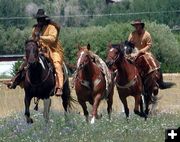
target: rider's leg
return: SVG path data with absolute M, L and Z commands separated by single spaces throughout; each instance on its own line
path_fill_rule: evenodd
M 56 80 L 56 84 L 55 95 L 57 96 L 61 96 L 62 95 L 63 85 L 63 74 L 62 65 L 63 67 L 62 62 L 58 61 L 54 62 L 53 63 L 55 68 Z
M 24 79 L 24 73 L 26 69 L 27 63 L 25 59 L 20 66 L 17 73 L 16 74 L 11 80 L 11 82 L 7 83 L 7 87 L 10 89 L 15 89 L 17 85 L 19 85 Z

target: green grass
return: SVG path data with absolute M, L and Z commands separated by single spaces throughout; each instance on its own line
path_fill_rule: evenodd
M 112 114 L 112 120 L 110 121 L 106 118 L 108 118 L 104 111 L 102 119 L 96 121 L 96 123 L 92 125 L 86 123 L 84 117 L 78 114 L 69 114 L 66 122 L 62 114 L 55 112 L 50 112 L 50 122 L 47 126 L 44 121 L 41 113 L 32 112 L 32 116 L 35 122 L 32 125 L 26 124 L 25 117 L 21 113 L 14 115 L 10 117 L 0 119 L 0 142 L 87 142 L 133 142 L 164 142 L 165 136 L 165 129 L 175 127 L 175 128 L 180 126 L 180 113 L 174 114 L 162 113 L 152 117 L 145 121 L 137 116 L 133 114 L 130 117 L 128 123 L 124 115 L 115 113 Z

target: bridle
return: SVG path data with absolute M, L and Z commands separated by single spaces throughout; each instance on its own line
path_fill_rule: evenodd
M 112 66 L 116 64 L 115 63 L 119 60 L 120 56 L 120 53 L 118 49 L 117 48 L 118 52 L 118 55 L 114 58 L 116 59 L 110 59 L 108 62 L 108 66 Z M 113 49 L 115 48 L 110 48 Z
M 77 68 L 77 72 L 81 70 L 88 64 L 89 64 L 89 60 L 87 61 L 82 62 L 84 63 L 79 64 Z M 78 60 L 82 60 L 80 58 L 82 57 L 80 56 Z M 89 54 L 86 55 L 91 56 Z

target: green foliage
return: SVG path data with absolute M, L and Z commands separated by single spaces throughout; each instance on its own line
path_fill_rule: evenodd
M 10 75 L 11 74 L 12 76 L 16 76 L 15 75 L 18 71 L 19 68 L 22 63 L 22 61 L 18 60 L 18 61 L 14 63 L 12 67 Z
M 122 0 L 121 2 L 114 4 L 110 4 L 106 5 L 106 0 L 65 0 L 25 0 L 0 0 L 0 17 L 16 17 L 33 16 L 27 12 L 27 7 L 29 7 L 31 13 L 35 14 L 38 8 L 44 8 L 49 16 L 53 15 L 58 16 L 66 16 L 56 19 L 61 23 L 66 26 L 86 26 L 90 24 L 101 25 L 108 24 L 109 21 L 120 22 L 125 22 L 139 18 L 146 20 L 155 21 L 155 20 L 159 23 L 163 23 L 168 25 L 172 27 L 179 24 L 180 19 L 178 10 L 179 10 L 180 0 L 150 0 L 152 1 L 146 0 Z M 31 23 L 30 19 L 9 19 L 7 20 L 0 20 L 0 24 L 7 28 L 7 27 L 12 26 L 16 26 L 19 28 L 24 28 Z M 133 13 L 138 12 L 135 14 L 131 14 L 115 16 L 102 16 L 104 17 L 99 16 L 97 17 L 92 15 L 124 13 Z M 70 17 L 73 15 L 87 15 L 85 16 L 80 16 Z M 139 12 L 152 12 L 150 13 L 146 13 L 136 14 Z M 176 12 L 169 12 L 171 11 L 178 11 Z
M 153 23 L 147 24 L 148 29 L 150 32 L 152 36 L 153 40 L 153 46 L 152 51 L 157 58 L 162 64 L 162 68 L 164 72 L 179 72 L 180 70 L 180 51 L 179 44 L 174 35 L 171 31 L 168 26 L 164 25 L 160 25 L 155 23 L 156 22 L 151 22 Z
M 77 50 L 76 46 L 79 44 L 83 46 L 90 43 L 92 50 L 101 57 L 105 60 L 106 56 L 107 46 L 109 42 L 118 43 L 127 40 L 129 33 L 133 31 L 133 27 L 128 23 L 114 23 L 104 26 L 93 26 L 78 28 L 69 28 L 71 27 L 62 28 L 60 35 L 61 40 L 65 51 L 65 60 L 72 63 L 76 63 L 76 54 Z M 150 32 L 152 36 L 153 42 L 152 52 L 162 64 L 163 72 L 180 72 L 180 53 L 179 44 L 177 40 L 179 36 L 178 35 L 174 36 L 174 35 L 171 31 L 168 26 L 164 25 L 155 23 L 157 22 L 146 22 L 146 29 Z M 26 39 L 30 36 L 31 29 L 27 28 L 23 30 L 18 29 L 14 27 L 11 27 L 5 30 L 0 25 L 0 30 L 3 34 L 0 35 L 0 54 L 24 54 L 24 43 Z
M 15 27 L 11 27 L 7 29 L 2 28 L 2 26 L 0 26 L 0 33 L 2 33 L 4 34 L 0 34 L 0 54 L 23 54 L 24 52 L 24 45 L 26 38 L 27 40 L 30 35 L 30 31 L 32 30 L 29 29 L 21 30 Z
M 62 40 L 63 46 L 65 50 L 65 57 L 71 62 L 75 63 L 76 59 L 76 54 L 77 50 L 76 46 L 79 44 L 82 46 L 87 45 L 89 42 L 91 46 L 93 51 L 97 54 L 104 59 L 105 59 L 106 55 L 107 44 L 110 42 L 114 43 L 118 43 L 127 39 L 128 35 L 128 31 L 130 31 L 130 27 L 129 24 L 123 23 L 125 24 L 121 24 L 113 23 L 115 24 L 111 24 L 104 27 L 100 26 L 95 27 L 95 26 L 83 28 L 66 28 L 61 31 L 61 34 L 60 39 Z
M 115 24 L 111 24 L 104 26 L 106 27 L 98 26 L 94 26 L 83 28 L 66 28 L 61 31 L 61 35 L 60 39 L 62 40 L 63 46 L 65 50 L 65 54 L 66 60 L 71 61 L 69 62 L 75 63 L 76 61 L 76 54 L 77 50 L 76 46 L 79 44 L 83 46 L 84 45 L 90 44 L 94 52 L 104 59 L 106 58 L 106 52 L 107 46 L 109 42 L 116 43 L 118 43 L 127 40 L 129 33 L 133 30 L 132 25 L 131 27 L 129 23 L 113 23 Z M 168 26 L 156 24 L 156 22 L 151 22 L 153 23 L 146 22 L 146 29 L 151 33 L 153 41 L 153 45 L 152 50 L 153 53 L 162 64 L 162 68 L 163 72 L 179 72 L 180 70 L 180 51 L 178 43 L 175 37 L 171 31 Z

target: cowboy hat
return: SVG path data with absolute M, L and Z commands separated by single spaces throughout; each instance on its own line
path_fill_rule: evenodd
M 33 17 L 37 19 L 40 18 L 47 18 L 49 16 L 46 15 L 44 10 L 42 9 L 38 9 L 38 10 L 35 16 Z
M 142 25 L 144 27 L 145 24 L 143 24 L 145 23 L 138 19 L 136 20 L 135 20 L 130 24 L 133 26 L 138 25 Z

